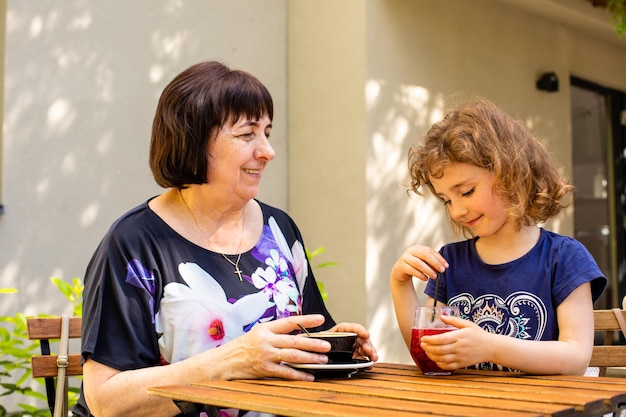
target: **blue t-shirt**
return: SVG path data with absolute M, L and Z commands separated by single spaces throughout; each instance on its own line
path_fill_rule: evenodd
M 557 340 L 559 335 L 556 308 L 581 284 L 590 282 L 593 301 L 597 300 L 605 288 L 607 281 L 589 252 L 581 243 L 572 238 L 541 229 L 540 237 L 536 245 L 525 255 L 508 263 L 496 265 L 487 264 L 481 260 L 476 250 L 476 238 L 446 245 L 440 251 L 450 266 L 445 272 L 440 274 L 438 301 L 460 308 L 461 317 L 477 324 L 486 331 L 526 340 Z M 480 369 L 508 370 L 496 364 L 484 363 L 476 366 Z M 435 281 L 429 280 L 424 293 L 434 298 Z
M 302 237 L 293 220 L 283 211 L 259 202 L 263 215 L 263 232 L 253 249 L 242 254 L 238 265 L 243 272 L 241 282 L 233 265 L 221 254 L 204 249 L 185 239 L 164 222 L 145 202 L 127 213 L 115 222 L 100 243 L 87 267 L 83 300 L 82 356 L 121 371 L 163 365 L 185 359 L 199 353 L 222 345 L 246 332 L 256 324 L 287 316 L 316 313 L 323 314 L 327 320 L 319 330 L 331 328 L 335 323 L 326 308 L 307 259 Z M 90 416 L 81 393 L 78 405 L 73 411 L 78 416 Z M 231 254 L 230 258 L 234 263 L 238 257 Z M 229 410 L 230 415 L 239 411 Z

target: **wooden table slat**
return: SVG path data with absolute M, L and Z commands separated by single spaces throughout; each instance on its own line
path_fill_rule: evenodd
M 547 375 L 543 376 L 527 376 L 527 379 L 535 379 L 549 381 L 557 381 L 557 383 L 561 383 L 564 381 L 568 381 L 568 385 L 575 387 L 584 387 L 591 386 L 595 389 L 599 390 L 620 391 L 626 391 L 626 378 L 622 378 L 608 377 L 600 378 L 588 376 L 553 375 Z
M 611 390 L 605 385 L 600 384 L 599 381 L 594 381 L 594 377 L 580 377 L 583 378 L 589 378 L 589 381 L 567 380 L 554 380 L 543 378 L 525 378 L 524 385 L 535 387 L 544 392 L 550 388 L 556 388 L 564 394 L 573 395 L 573 392 L 577 392 L 579 396 L 587 394 L 597 396 L 602 395 L 606 404 L 615 406 L 626 403 L 626 392 L 618 390 L 614 385 Z M 498 379 L 499 383 L 505 386 L 508 384 L 516 384 L 516 382 L 511 380 L 504 380 Z M 568 381 L 568 387 L 563 387 L 562 381 Z M 485 381 L 483 378 L 473 377 L 473 380 Z M 584 389 L 585 393 L 581 393 Z
M 504 398 L 522 400 L 527 399 L 529 395 L 533 395 L 533 401 L 551 403 L 555 402 L 575 406 L 583 406 L 598 397 L 598 393 L 591 391 L 586 392 L 555 386 L 548 387 L 546 386 L 509 383 L 501 384 L 498 378 L 496 386 L 493 381 L 483 380 L 443 378 L 432 379 L 428 377 L 419 378 L 399 376 L 393 380 L 376 374 L 372 374 L 360 379 L 355 384 L 371 386 L 394 386 L 398 389 L 417 389 L 436 392 L 462 392 L 466 395 L 495 398 Z M 623 394 L 617 391 L 604 394 L 618 396 Z

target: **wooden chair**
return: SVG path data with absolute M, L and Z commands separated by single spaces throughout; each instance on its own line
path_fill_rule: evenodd
M 61 383 L 63 384 L 64 400 L 62 407 L 62 411 L 67 415 L 67 385 L 65 379 L 69 376 L 75 376 L 82 375 L 82 370 L 80 354 L 67 354 L 67 361 L 63 360 L 63 355 L 52 355 L 50 347 L 50 340 L 60 340 L 62 336 L 62 317 L 27 318 L 28 336 L 30 340 L 39 340 L 41 348 L 41 355 L 36 355 L 31 358 L 32 374 L 33 378 L 45 378 L 46 393 L 48 401 L 48 405 L 52 416 L 54 417 L 56 401 L 56 386 L 60 382 L 56 380 L 59 375 L 60 368 L 64 368 L 65 378 Z M 71 317 L 69 320 L 69 330 L 68 335 L 69 339 L 81 337 L 81 331 L 82 319 L 79 317 Z M 63 349 L 62 342 L 60 349 Z
M 594 310 L 594 328 L 596 332 L 605 332 L 603 345 L 594 346 L 591 360 L 589 366 L 592 367 L 599 367 L 600 371 L 600 376 L 605 376 L 607 367 L 622 367 L 626 366 L 626 345 L 613 345 L 614 339 L 621 334 L 626 336 L 626 310 L 617 308 L 606 310 Z

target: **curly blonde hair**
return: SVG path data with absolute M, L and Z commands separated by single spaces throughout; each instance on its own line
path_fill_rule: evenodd
M 453 163 L 465 163 L 489 170 L 494 176 L 494 191 L 505 201 L 509 215 L 513 218 L 518 231 L 522 226 L 536 225 L 558 214 L 560 210 L 570 204 L 574 187 L 563 177 L 547 149 L 522 123 L 503 111 L 490 100 L 478 99 L 466 103 L 447 113 L 443 119 L 433 125 L 421 141 L 410 148 L 408 165 L 411 177 L 410 189 L 418 195 L 424 195 L 423 187 L 428 188 L 432 194 L 436 194 L 429 178 L 441 178 L 446 165 Z M 453 231 L 468 236 L 472 235 L 471 230 L 455 222 L 450 218 Z

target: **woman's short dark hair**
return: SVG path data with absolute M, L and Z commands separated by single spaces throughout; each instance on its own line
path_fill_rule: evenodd
M 191 66 L 173 79 L 163 90 L 157 106 L 152 128 L 149 163 L 157 184 L 165 188 L 181 188 L 189 184 L 202 184 L 207 182 L 207 174 L 209 166 L 208 143 L 216 136 L 219 129 L 229 121 L 236 121 L 243 117 L 257 120 L 266 115 L 273 120 L 273 100 L 267 88 L 254 76 L 244 71 L 232 70 L 221 63 L 214 61 L 208 61 Z

